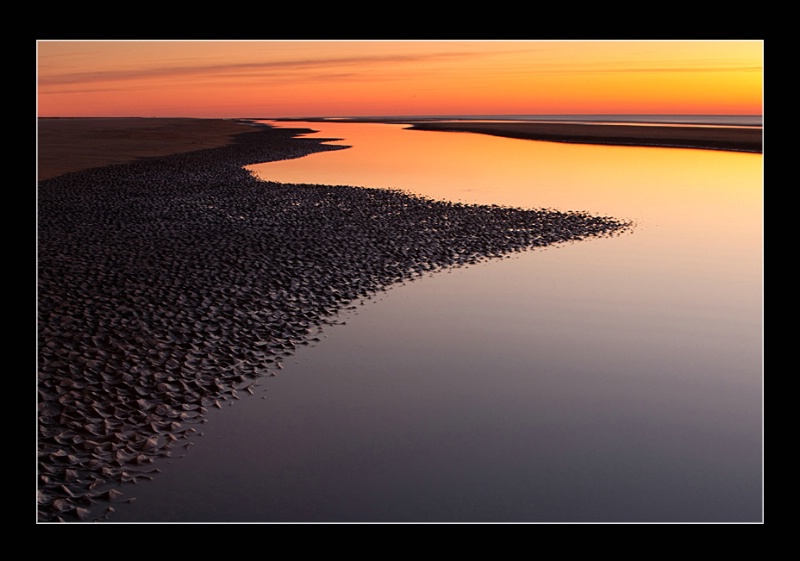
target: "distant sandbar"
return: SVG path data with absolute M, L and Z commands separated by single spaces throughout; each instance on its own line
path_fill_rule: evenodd
M 479 122 L 466 120 L 457 122 L 412 122 L 411 129 L 479 133 L 512 138 L 571 143 L 690 148 L 763 153 L 763 132 L 761 127 L 716 127 L 604 124 L 521 122 Z

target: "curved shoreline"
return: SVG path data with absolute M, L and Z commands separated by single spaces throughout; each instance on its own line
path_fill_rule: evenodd
M 229 145 L 237 134 L 258 130 L 258 127 L 248 127 L 249 119 L 135 118 L 38 118 L 38 180 L 44 180 L 63 174 L 113 164 L 122 164 L 142 158 L 159 157 L 202 149 Z M 761 127 L 742 128 L 641 125 L 632 126 L 596 124 L 468 121 L 450 122 L 431 120 L 367 119 L 347 119 L 347 122 L 381 122 L 407 125 L 415 130 L 466 132 L 522 139 L 577 143 L 707 149 L 763 153 L 763 131 Z M 306 122 L 321 121 L 325 119 L 308 118 Z M 290 123 L 299 119 L 276 119 Z
M 532 248 L 597 236 L 617 235 L 631 226 L 624 220 L 569 211 L 533 210 L 434 201 L 394 191 L 343 186 L 277 184 L 258 180 L 243 168 L 253 163 L 301 157 L 319 151 L 345 148 L 323 144 L 325 139 L 294 137 L 301 130 L 254 127 L 252 133 L 237 135 L 233 143 L 215 148 L 140 159 L 61 175 L 38 183 L 38 512 L 40 521 L 87 521 L 113 517 L 114 502 L 127 499 L 128 485 L 157 477 L 159 463 L 192 443 L 208 409 L 237 398 L 303 345 L 312 344 L 319 331 L 355 300 L 368 297 L 408 278 Z

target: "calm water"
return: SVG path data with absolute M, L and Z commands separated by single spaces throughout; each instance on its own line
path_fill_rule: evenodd
M 762 155 L 692 150 L 578 145 L 526 141 L 471 134 L 404 130 L 400 125 L 309 123 L 324 138 L 342 138 L 350 149 L 254 167 L 259 175 L 274 181 L 357 185 L 399 188 L 430 197 L 469 202 L 588 211 L 636 221 L 633 233 L 547 248 L 431 276 L 397 286 L 351 311 L 320 343 L 290 358 L 279 377 L 266 379 L 257 394 L 213 412 L 187 457 L 163 466 L 159 479 L 131 490 L 138 500 L 117 509 L 116 521 L 564 521 L 761 521 L 762 500 L 762 199 Z

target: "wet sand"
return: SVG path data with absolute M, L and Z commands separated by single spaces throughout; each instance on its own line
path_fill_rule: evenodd
M 567 212 L 533 211 L 433 202 L 390 191 L 258 182 L 242 167 L 251 163 L 290 158 L 341 147 L 322 145 L 320 139 L 292 138 L 292 130 L 248 126 L 237 121 L 190 119 L 48 119 L 40 121 L 38 216 L 39 428 L 38 511 L 39 521 L 113 520 L 115 502 L 136 498 L 134 485 L 158 477 L 160 461 L 179 457 L 195 436 L 208 410 L 235 399 L 263 377 L 272 375 L 299 346 L 309 344 L 345 307 L 404 279 L 533 247 L 599 235 L 611 235 L 628 227 L 623 220 Z M 491 128 L 469 131 L 508 136 L 525 131 Z M 636 127 L 640 145 L 646 138 L 647 127 Z M 427 127 L 445 127 L 448 123 L 423 123 Z
M 678 126 L 624 125 L 557 123 L 529 123 L 525 122 L 501 123 L 461 121 L 463 122 L 413 122 L 411 128 L 422 130 L 480 133 L 512 138 L 574 143 L 709 149 L 761 153 L 763 148 L 763 136 L 761 128 L 749 127 L 700 127 Z
M 133 499 L 130 485 L 157 478 L 159 462 L 178 457 L 195 436 L 209 409 L 237 399 L 263 377 L 271 376 L 298 347 L 312 343 L 345 307 L 405 280 L 534 247 L 620 233 L 631 226 L 624 220 L 578 213 L 438 202 L 393 191 L 340 186 L 279 184 L 257 180 L 244 166 L 344 148 L 323 144 L 325 139 L 294 137 L 301 129 L 248 128 L 233 122 L 193 120 L 166 121 L 134 122 L 132 131 L 120 130 L 121 121 L 85 120 L 92 132 L 78 135 L 78 121 L 69 122 L 61 139 L 59 159 L 42 158 L 44 174 L 90 165 L 87 169 L 58 175 L 38 182 L 38 494 L 38 521 L 76 521 L 113 520 L 114 502 Z M 126 161 L 98 167 L 99 158 L 84 159 L 99 142 L 108 161 Z M 103 137 L 123 141 L 119 155 Z M 190 146 L 208 142 L 221 146 L 191 151 Z M 172 154 L 153 158 L 154 147 Z M 239 126 L 245 134 L 228 137 Z M 214 130 L 208 140 L 202 130 Z

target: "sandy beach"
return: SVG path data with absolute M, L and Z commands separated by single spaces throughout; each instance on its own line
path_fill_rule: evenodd
M 218 119 L 151 118 L 39 118 L 38 123 L 38 180 L 48 179 L 64 173 L 113 164 L 124 163 L 138 158 L 163 156 L 171 154 L 226 145 L 231 142 L 234 135 L 253 130 L 237 121 Z
M 433 272 L 548 245 L 622 233 L 632 225 L 622 219 L 569 212 L 439 202 L 392 191 L 341 186 L 283 184 L 259 181 L 243 167 L 258 162 L 299 158 L 317 152 L 343 149 L 315 138 L 294 136 L 298 130 L 250 126 L 236 121 L 192 119 L 61 119 L 40 121 L 38 212 L 38 521 L 114 521 L 115 508 L 136 498 L 137 485 L 159 477 L 161 463 L 180 458 L 199 435 L 207 413 L 252 392 L 260 378 L 274 376 L 299 347 L 314 343 L 342 310 L 391 286 Z
M 41 521 L 106 519 L 123 492 L 118 487 L 157 476 L 152 462 L 172 456 L 178 445 L 189 445 L 205 412 L 250 390 L 257 379 L 274 374 L 284 358 L 311 341 L 346 305 L 432 271 L 461 266 L 523 250 L 593 236 L 613 235 L 631 226 L 625 221 L 582 213 L 457 204 L 416 197 L 395 191 L 339 186 L 281 184 L 256 180 L 244 167 L 253 163 L 297 158 L 316 152 L 343 149 L 313 138 L 294 138 L 299 129 L 252 127 L 259 133 L 227 136 L 244 125 L 223 121 L 143 122 L 135 121 L 132 131 L 120 130 L 121 122 L 84 121 L 95 131 L 82 135 L 62 130 L 59 169 L 90 168 L 41 180 L 38 185 L 39 486 L 39 513 Z M 122 139 L 118 155 L 102 138 Z M 100 143 L 104 160 L 85 157 Z M 150 138 L 167 156 L 154 158 Z M 120 165 L 95 166 L 101 161 L 123 161 Z M 209 142 L 217 148 L 189 149 Z M 43 173 L 59 173 L 44 165 Z

